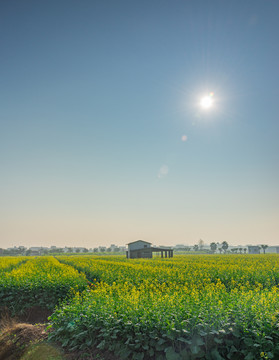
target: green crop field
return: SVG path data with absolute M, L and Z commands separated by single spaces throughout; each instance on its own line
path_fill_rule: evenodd
M 183 255 L 168 259 L 146 259 L 128 260 L 121 256 L 84 256 L 68 256 L 25 258 L 0 258 L 0 301 L 2 306 L 8 307 L 15 312 L 37 305 L 48 308 L 53 312 L 50 318 L 50 339 L 61 342 L 64 347 L 73 351 L 79 350 L 84 351 L 91 348 L 108 349 L 123 359 L 165 359 L 169 360 L 206 359 L 230 359 L 234 360 L 279 359 L 279 255 Z

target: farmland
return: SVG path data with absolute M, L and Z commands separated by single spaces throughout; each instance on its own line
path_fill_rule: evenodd
M 63 346 L 72 351 L 84 351 L 91 348 L 107 349 L 124 359 L 165 359 L 169 360 L 198 359 L 279 359 L 279 256 L 272 255 L 183 255 L 168 259 L 146 259 L 128 260 L 121 256 L 96 256 L 84 255 L 29 258 L 0 258 L 0 303 L 15 313 L 36 305 L 49 309 L 52 313 L 50 320 L 50 339 L 60 342 Z

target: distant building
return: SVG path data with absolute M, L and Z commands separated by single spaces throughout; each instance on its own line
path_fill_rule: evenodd
M 119 246 L 120 252 L 125 252 L 127 250 L 126 246 Z
M 111 252 L 114 252 L 117 247 L 115 244 L 111 244 L 111 247 L 110 245 Z
M 168 247 L 152 247 L 150 242 L 147 242 L 142 240 L 138 240 L 128 244 L 128 250 L 126 253 L 127 258 L 131 259 L 138 258 L 152 258 L 152 256 L 153 252 L 157 253 L 161 253 L 161 257 L 163 258 L 165 253 L 165 257 L 173 257 L 173 249 Z
M 87 249 L 83 247 L 74 247 L 73 250 L 73 252 L 78 253 L 82 253 L 87 251 Z
M 251 254 L 260 254 L 260 247 L 258 246 L 248 246 L 248 253 Z
M 42 247 L 30 247 L 29 250 L 31 251 L 30 254 L 30 255 L 37 256 L 41 255 L 41 253 Z
M 268 246 L 270 247 L 266 248 L 266 253 L 277 253 L 278 255 L 279 251 L 279 246 Z

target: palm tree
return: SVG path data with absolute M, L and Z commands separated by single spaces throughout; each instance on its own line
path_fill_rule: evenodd
M 217 244 L 214 242 L 213 241 L 210 245 L 210 248 L 213 253 L 215 253 L 217 248 Z
M 268 247 L 268 245 L 261 245 L 261 247 L 263 250 L 263 251 L 265 255 L 265 251 Z
M 243 248 L 239 248 L 240 255 L 241 253 L 242 255 Z
M 245 248 L 243 249 L 245 254 L 246 254 L 247 250 L 247 248 Z

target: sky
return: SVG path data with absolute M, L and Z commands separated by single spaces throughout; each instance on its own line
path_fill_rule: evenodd
M 121 246 L 140 238 L 155 245 L 196 244 L 201 239 L 206 243 L 227 241 L 229 245 L 250 244 L 279 245 L 279 101 L 279 17 L 279 0 L 245 0 L 241 1 L 207 0 L 104 0 L 56 0 L 40 1 L 5 0 L 0 2 L 0 247 L 23 246 L 83 246 L 88 248 L 113 244 Z M 212 105 L 204 108 L 201 102 L 205 97 Z

